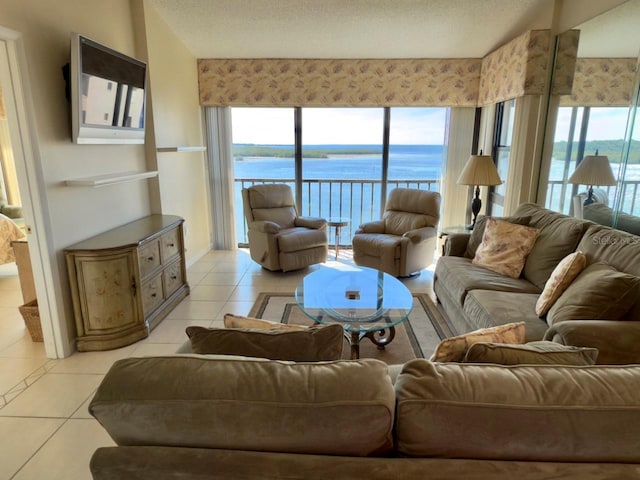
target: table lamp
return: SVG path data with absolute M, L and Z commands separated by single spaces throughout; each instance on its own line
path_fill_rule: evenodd
M 498 185 L 502 183 L 495 164 L 491 156 L 483 155 L 481 149 L 479 155 L 471 155 L 457 180 L 457 184 L 475 186 L 475 196 L 472 201 L 471 208 L 473 215 L 473 219 L 471 224 L 466 227 L 471 231 L 475 225 L 477 216 L 481 208 L 482 204 L 480 197 L 480 186 L 491 186 Z
M 613 173 L 607 156 L 598 154 L 598 150 L 596 150 L 595 155 L 588 155 L 584 157 L 568 180 L 569 183 L 589 186 L 588 191 L 588 196 L 584 201 L 584 205 L 588 205 L 594 203 L 593 196 L 593 186 L 612 186 L 618 184 Z

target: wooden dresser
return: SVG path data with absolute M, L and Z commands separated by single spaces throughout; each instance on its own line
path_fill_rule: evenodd
M 105 350 L 122 347 L 148 336 L 149 332 L 190 292 L 186 278 L 183 225 L 184 221 L 181 217 L 166 215 L 151 215 L 98 235 L 68 247 L 65 251 L 77 331 L 77 350 L 82 351 Z

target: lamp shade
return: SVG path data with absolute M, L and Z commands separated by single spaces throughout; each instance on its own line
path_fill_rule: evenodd
M 474 185 L 489 186 L 498 185 L 502 183 L 493 160 L 491 156 L 485 155 L 471 155 L 460 175 L 457 180 L 457 184 L 464 185 Z
M 597 155 L 589 155 L 585 156 L 568 180 L 568 183 L 592 186 L 592 185 L 605 186 L 610 186 L 618 184 L 611 169 L 608 157 L 604 155 Z

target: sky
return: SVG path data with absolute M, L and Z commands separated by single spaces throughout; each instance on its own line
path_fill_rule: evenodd
M 590 111 L 589 120 L 589 125 L 586 140 L 614 140 L 624 138 L 629 111 L 629 107 L 592 107 Z M 555 141 L 567 141 L 570 124 L 571 113 L 572 107 L 561 107 L 559 111 L 556 128 Z M 580 129 L 581 116 L 579 114 L 576 121 L 575 140 L 577 140 L 577 136 Z
M 384 110 L 380 108 L 302 108 L 303 144 L 309 145 L 328 144 L 382 144 Z M 232 123 L 233 143 L 266 144 L 294 144 L 294 108 L 232 108 Z M 393 144 L 444 145 L 445 132 L 446 108 L 392 108 L 390 139 Z

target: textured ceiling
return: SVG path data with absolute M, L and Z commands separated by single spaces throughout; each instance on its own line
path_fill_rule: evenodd
M 197 58 L 480 58 L 529 29 L 544 29 L 550 26 L 554 0 L 148 0 L 151 5 Z

